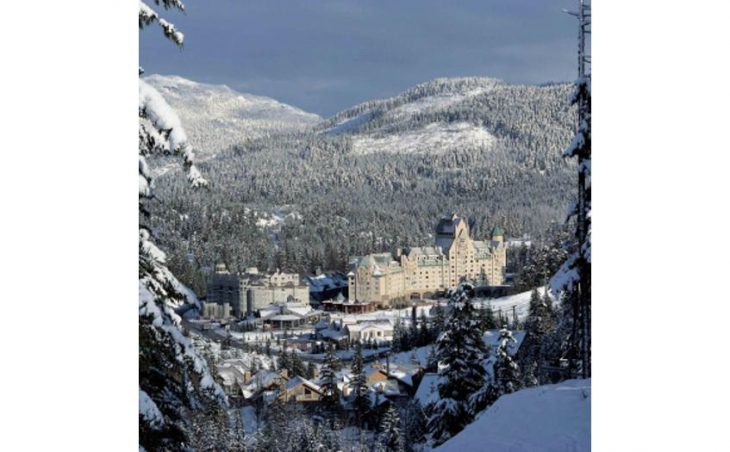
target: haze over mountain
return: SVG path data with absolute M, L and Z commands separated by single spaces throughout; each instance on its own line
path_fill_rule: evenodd
M 165 199 L 155 217 L 162 241 L 179 263 L 180 274 L 199 272 L 201 268 L 222 261 L 232 269 L 253 265 L 308 272 L 317 267 L 344 269 L 349 256 L 392 249 L 396 246 L 431 244 L 434 224 L 443 213 L 456 212 L 473 220 L 472 236 L 482 238 L 498 223 L 511 235 L 540 234 L 553 225 L 562 223 L 574 190 L 573 163 L 564 160 L 561 153 L 573 136 L 576 112 L 569 104 L 571 84 L 513 85 L 490 78 L 435 79 L 418 85 L 393 98 L 365 102 L 322 121 L 297 109 L 280 108 L 286 115 L 271 113 L 272 108 L 263 108 L 265 120 L 226 120 L 226 111 L 238 111 L 241 101 L 221 101 L 239 96 L 227 88 L 201 89 L 178 81 L 161 93 L 175 106 L 180 104 L 184 125 L 200 137 L 212 136 L 210 142 L 200 142 L 210 158 L 199 166 L 212 185 L 208 191 L 192 191 L 175 178 L 159 179 L 157 196 Z M 280 123 L 291 117 L 290 128 Z

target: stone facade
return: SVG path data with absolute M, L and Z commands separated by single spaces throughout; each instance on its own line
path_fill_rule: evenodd
M 491 240 L 485 241 L 476 241 L 471 238 L 467 220 L 454 215 L 440 220 L 436 228 L 436 245 L 432 247 L 413 247 L 403 254 L 399 249 L 394 256 L 390 253 L 371 254 L 354 260 L 352 270 L 349 274 L 349 299 L 353 301 L 374 303 L 386 307 L 398 302 L 416 298 L 429 297 L 457 284 L 463 276 L 480 285 L 496 286 L 504 283 L 506 260 L 506 248 L 504 244 L 504 234 L 498 226 L 493 229 Z

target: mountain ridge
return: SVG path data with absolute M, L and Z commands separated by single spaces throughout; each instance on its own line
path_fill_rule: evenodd
M 222 150 L 246 140 L 259 138 L 268 134 L 297 132 L 313 126 L 323 119 L 319 116 L 269 97 L 240 92 L 222 84 L 209 84 L 197 82 L 177 75 L 167 75 L 153 74 L 145 77 L 145 81 L 158 90 L 169 104 L 176 110 L 186 130 L 192 145 L 196 148 L 196 155 L 199 160 L 205 160 L 214 156 Z

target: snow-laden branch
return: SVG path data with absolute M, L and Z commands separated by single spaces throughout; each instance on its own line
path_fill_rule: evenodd
M 161 17 L 150 7 L 145 3 L 140 0 L 139 21 L 139 28 L 141 29 L 156 21 L 162 29 L 165 36 L 179 46 L 182 46 L 184 39 L 184 34 L 176 29 L 174 25 Z M 163 1 L 162 3 L 165 8 L 175 7 L 176 8 L 185 11 L 182 3 L 175 1 Z M 155 4 L 160 4 L 160 2 L 156 0 Z
M 149 177 L 141 172 L 147 166 L 142 157 L 150 154 L 161 153 L 169 153 L 182 155 L 184 167 L 187 172 L 187 178 L 193 187 L 207 186 L 207 182 L 202 176 L 194 164 L 194 153 L 179 117 L 157 90 L 140 78 L 139 83 L 139 112 L 140 122 L 139 133 L 141 162 L 140 167 L 140 194 L 149 190 Z M 142 178 L 146 179 L 147 185 L 143 187 Z

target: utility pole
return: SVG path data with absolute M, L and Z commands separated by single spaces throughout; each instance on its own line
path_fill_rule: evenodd
M 577 286 L 577 295 L 573 301 L 573 325 L 571 345 L 573 358 L 579 352 L 581 367 L 581 377 L 586 378 L 590 377 L 590 349 L 591 323 L 590 319 L 591 303 L 591 268 L 589 258 L 585 254 L 588 237 L 590 204 L 591 200 L 590 187 L 590 171 L 591 145 L 589 137 L 585 137 L 587 142 L 579 146 L 575 154 L 578 159 L 578 195 L 576 236 L 578 243 L 578 262 L 580 277 Z M 576 102 L 578 107 L 578 123 L 579 133 L 585 122 L 589 123 L 591 119 L 590 88 L 590 70 L 591 58 L 586 52 L 586 36 L 591 33 L 591 6 L 584 0 L 579 0 L 578 12 L 564 11 L 578 19 L 578 81 Z

